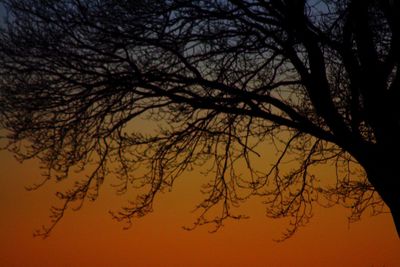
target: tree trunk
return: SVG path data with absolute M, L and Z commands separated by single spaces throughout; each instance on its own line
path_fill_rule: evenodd
M 368 179 L 375 188 L 378 193 L 382 199 L 388 207 L 391 213 L 399 238 L 400 238 L 400 176 L 396 168 L 398 163 L 395 162 L 397 158 L 393 154 L 386 152 L 387 155 L 380 157 L 378 156 L 374 157 L 374 161 L 370 162 L 369 166 L 365 167 L 366 171 L 367 171 Z
M 397 202 L 395 201 L 393 201 L 393 203 L 389 201 L 385 201 L 385 202 L 389 208 L 391 212 L 392 216 L 397 232 L 397 233 L 400 239 L 400 236 L 400 202 L 397 198 Z
M 400 238 L 400 201 L 399 192 L 398 194 L 399 189 L 398 185 L 391 184 L 387 184 L 382 186 L 376 187 L 376 189 L 379 194 L 385 203 L 388 207 L 391 213 L 399 238 Z

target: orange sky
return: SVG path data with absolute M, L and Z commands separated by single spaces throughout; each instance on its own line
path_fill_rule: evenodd
M 55 200 L 51 186 L 32 192 L 25 191 L 24 186 L 30 184 L 41 174 L 35 162 L 26 162 L 22 165 L 15 161 L 10 153 L 0 151 L 0 247 L 0 266 L 42 266 L 87 266 L 211 266 L 267 266 L 271 267 L 288 266 L 296 267 L 331 266 L 396 267 L 400 266 L 400 241 L 397 237 L 389 215 L 370 217 L 366 216 L 362 221 L 349 225 L 346 218 L 347 211 L 341 208 L 325 209 L 315 209 L 315 216 L 309 225 L 301 230 L 292 238 L 282 243 L 277 243 L 272 240 L 278 238 L 285 226 L 285 222 L 266 218 L 263 212 L 263 206 L 256 201 L 246 204 L 244 208 L 252 218 L 248 220 L 226 222 L 225 227 L 215 234 L 208 234 L 209 228 L 205 227 L 190 232 L 183 230 L 181 226 L 188 226 L 195 219 L 190 212 L 197 202 L 198 182 L 202 177 L 194 173 L 185 174 L 172 192 L 162 196 L 156 203 L 155 212 L 140 220 L 129 230 L 122 230 L 123 225 L 112 220 L 107 211 L 111 209 L 116 210 L 122 202 L 107 189 L 107 180 L 98 201 L 88 204 L 79 212 L 69 212 L 48 239 L 32 238 L 32 231 L 47 221 L 48 209 Z

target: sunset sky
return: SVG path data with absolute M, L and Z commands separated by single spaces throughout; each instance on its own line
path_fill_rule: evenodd
M 48 239 L 33 238 L 32 233 L 42 225 L 48 223 L 49 207 L 56 202 L 55 195 L 55 187 L 51 185 L 34 192 L 28 192 L 23 188 L 30 185 L 40 177 L 40 171 L 35 161 L 19 164 L 9 152 L 1 151 L 0 156 L 1 185 L 0 202 L 1 221 L 0 219 L 0 266 L 62 266 L 219 266 L 269 266 L 273 267 L 286 266 L 316 266 L 393 267 L 400 266 L 400 243 L 389 215 L 385 214 L 375 217 L 365 216 L 360 222 L 349 224 L 347 220 L 348 211 L 341 208 L 324 209 L 316 207 L 312 221 L 292 238 L 280 244 L 272 240 L 279 238 L 288 221 L 282 220 L 272 220 L 265 217 L 262 205 L 256 199 L 244 205 L 242 210 L 252 217 L 247 220 L 226 222 L 225 227 L 215 234 L 208 233 L 209 227 L 202 227 L 192 231 L 184 231 L 181 226 L 190 226 L 195 218 L 191 211 L 199 200 L 199 186 L 204 178 L 195 172 L 184 174 L 172 192 L 162 195 L 156 202 L 154 213 L 136 221 L 130 230 L 122 230 L 124 225 L 111 219 L 108 210 L 117 210 L 127 198 L 117 198 L 106 182 L 97 201 L 86 205 L 80 212 L 69 211 Z M 330 174 L 321 172 L 321 176 Z
M 11 152 L 0 150 L 0 267 L 189 267 L 385 267 L 400 267 L 400 240 L 389 212 L 373 217 L 368 209 L 360 221 L 349 223 L 350 211 L 340 206 L 325 208 L 318 205 L 313 206 L 313 219 L 304 227 L 300 228 L 294 236 L 282 242 L 278 242 L 289 223 L 288 219 L 268 219 L 261 198 L 253 197 L 237 210 L 251 218 L 242 220 L 227 220 L 219 231 L 210 233 L 214 228 L 208 225 L 199 227 L 191 231 L 184 230 L 185 227 L 192 226 L 197 217 L 193 210 L 202 200 L 201 188 L 210 178 L 201 174 L 201 169 L 184 172 L 176 181 L 171 191 L 158 195 L 154 203 L 154 212 L 134 221 L 131 228 L 124 229 L 125 224 L 112 219 L 109 211 L 117 211 L 135 196 L 130 193 L 118 196 L 112 185 L 116 178 L 111 175 L 107 176 L 100 190 L 98 199 L 93 202 L 86 202 L 79 211 L 68 210 L 48 238 L 34 237 L 33 233 L 44 225 L 49 226 L 50 207 L 60 203 L 55 194 L 68 188 L 65 184 L 51 181 L 34 192 L 25 189 L 41 181 L 42 170 L 37 159 L 19 163 Z M 254 164 L 256 169 L 269 170 L 275 161 L 267 160 L 274 151 L 264 143 L 256 150 L 260 155 Z M 314 173 L 324 184 L 337 183 L 334 166 L 323 165 Z M 155 123 L 137 118 L 136 127 L 141 133 L 152 132 Z M 397 158 L 377 159 L 387 168 L 389 160 Z M 87 133 L 80 128 L 83 124 L 74 125 L 77 133 Z M 269 116 L 276 109 L 268 104 Z M 190 151 L 185 145 L 176 155 L 180 156 L 181 151 Z M 4 16 L 4 7 L 0 6 L 0 18 Z M 0 147 L 7 141 L 0 138 Z M 162 115 L 175 116 L 163 111 Z M 321 129 L 331 129 L 321 124 Z M 77 139 L 71 138 L 75 143 L 80 144 Z M 344 139 L 347 143 L 354 139 Z M 283 59 L 279 65 L 284 65 Z

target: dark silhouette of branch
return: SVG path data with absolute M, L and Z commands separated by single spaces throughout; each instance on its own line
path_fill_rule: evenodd
M 324 1 L 290 0 L 233 0 L 193 1 L 181 0 L 97 1 L 75 0 L 71 1 L 1 0 L 8 15 L 0 30 L 0 127 L 7 133 L 8 149 L 16 154 L 20 160 L 39 158 L 45 171 L 43 182 L 31 186 L 34 190 L 51 180 L 61 181 L 75 179 L 77 174 L 89 173 L 63 192 L 56 193 L 64 204 L 52 210 L 51 224 L 37 234 L 47 236 L 70 206 L 78 209 L 86 199 L 95 200 L 104 180 L 114 176 L 118 181 L 113 183 L 117 193 L 133 195 L 133 201 L 111 216 L 127 223 L 152 211 L 154 199 L 161 193 L 172 189 L 175 180 L 193 169 L 206 169 L 205 175 L 212 179 L 203 186 L 204 200 L 195 208 L 199 215 L 193 227 L 211 223 L 218 229 L 227 218 L 241 219 L 247 216 L 235 213 L 235 208 L 252 196 L 262 197 L 267 209 L 267 215 L 272 218 L 291 217 L 291 222 L 282 239 L 288 238 L 311 218 L 314 202 L 326 207 L 340 203 L 352 210 L 351 220 L 358 219 L 367 209 L 375 215 L 390 209 L 398 233 L 400 228 L 400 186 L 396 167 L 400 145 L 400 115 L 398 104 L 400 94 L 399 57 L 400 31 L 398 13 L 400 5 L 394 1 L 356 0 Z M 258 168 L 254 162 L 262 155 L 262 144 L 269 142 L 279 153 L 276 160 Z M 316 165 L 331 164 L 337 168 L 336 176 L 327 181 L 315 175 Z M 157 126 L 148 133 L 140 124 L 143 120 L 156 122 Z

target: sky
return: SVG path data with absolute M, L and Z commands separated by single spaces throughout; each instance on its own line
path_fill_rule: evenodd
M 400 242 L 389 214 L 371 217 L 367 214 L 358 222 L 349 224 L 347 218 L 349 211 L 339 207 L 329 208 L 315 207 L 314 216 L 310 223 L 291 238 L 283 242 L 275 242 L 281 235 L 287 225 L 287 220 L 273 220 L 267 218 L 261 200 L 254 199 L 241 207 L 251 219 L 236 221 L 227 221 L 224 227 L 214 234 L 209 233 L 210 227 L 201 227 L 192 231 L 186 231 L 181 227 L 190 225 L 196 219 L 191 212 L 200 199 L 199 190 L 204 178 L 197 172 L 186 173 L 178 181 L 172 192 L 163 195 L 156 201 L 154 212 L 135 222 L 129 230 L 123 230 L 124 225 L 111 219 L 108 211 L 117 209 L 126 202 L 126 196 L 120 198 L 114 194 L 107 180 L 101 190 L 99 199 L 93 203 L 88 203 L 78 212 L 69 211 L 47 239 L 33 237 L 33 232 L 43 224 L 48 224 L 49 207 L 56 203 L 55 192 L 60 185 L 52 184 L 33 192 L 28 191 L 24 188 L 39 180 L 41 171 L 36 161 L 29 161 L 22 164 L 16 161 L 11 153 L 0 150 L 0 266 L 9 267 L 103 267 L 123 266 L 176 267 L 183 266 L 234 267 L 238 266 L 269 267 L 331 267 L 335 266 L 370 267 L 400 267 Z M 327 171 L 318 174 L 322 176 L 334 175 Z
M 199 189 L 204 177 L 194 172 L 184 174 L 171 192 L 163 195 L 156 201 L 155 210 L 152 214 L 136 221 L 129 230 L 123 230 L 124 225 L 111 219 L 108 210 L 117 210 L 126 200 L 115 195 L 106 181 L 96 202 L 87 204 L 78 212 L 69 211 L 47 239 L 32 236 L 35 229 L 48 222 L 49 207 L 57 202 L 54 194 L 58 185 L 50 185 L 33 192 L 26 191 L 25 187 L 40 179 L 40 169 L 34 160 L 21 164 L 14 159 L 12 154 L 6 151 L 0 151 L 0 266 L 20 267 L 47 266 L 73 267 L 122 266 L 200 266 L 221 267 L 228 266 L 311 267 L 315 266 L 390 267 L 400 266 L 400 241 L 397 236 L 389 214 L 372 217 L 367 215 L 357 223 L 349 224 L 347 220 L 348 211 L 342 208 L 315 208 L 314 217 L 309 224 L 288 240 L 278 243 L 273 240 L 280 237 L 287 224 L 286 220 L 274 220 L 266 218 L 262 204 L 256 199 L 245 204 L 242 208 L 251 218 L 247 220 L 235 221 L 227 221 L 221 230 L 213 234 L 209 233 L 210 227 L 201 227 L 192 231 L 184 231 L 181 226 L 190 226 L 195 218 L 191 212 L 200 199 Z M 319 173 L 323 177 L 330 173 Z

